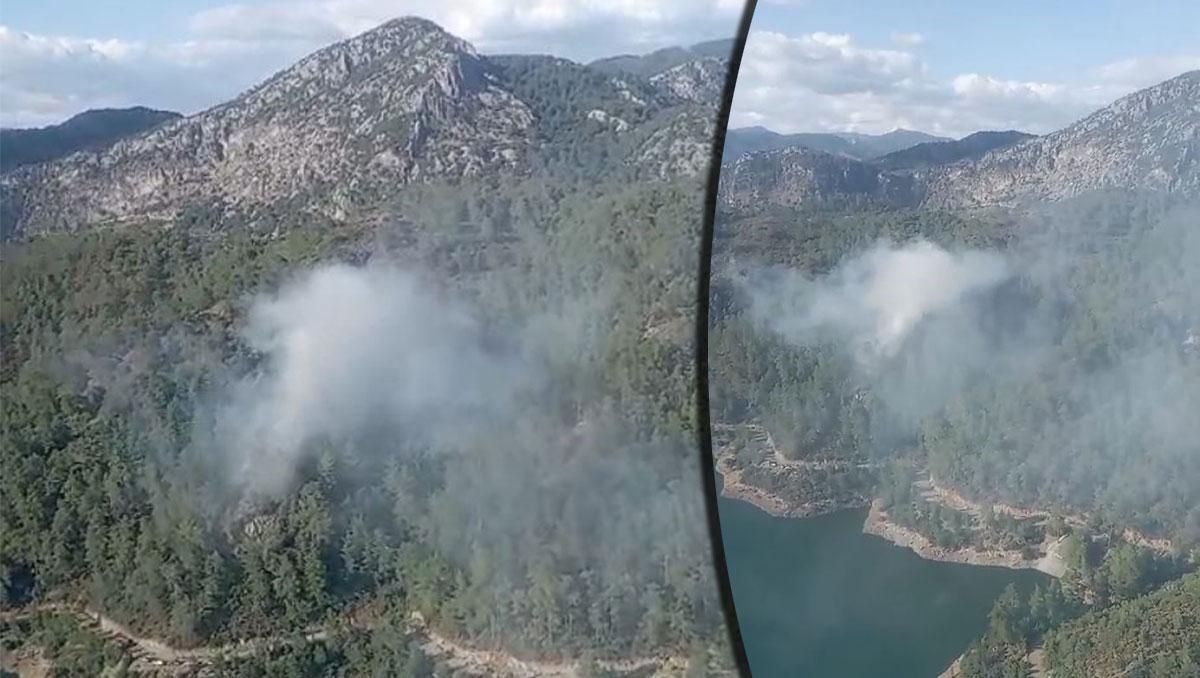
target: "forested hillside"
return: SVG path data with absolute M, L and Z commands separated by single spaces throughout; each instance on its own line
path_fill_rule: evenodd
M 521 423 L 446 453 L 397 439 L 384 449 L 357 449 L 354 441 L 317 444 L 303 454 L 295 478 L 281 497 L 241 496 L 215 451 L 196 441 L 204 410 L 230 379 L 262 367 L 237 337 L 239 301 L 318 260 L 356 260 L 370 252 L 372 233 L 304 226 L 274 239 L 240 234 L 213 239 L 155 225 L 46 238 L 8 250 L 4 274 L 3 495 L 5 600 L 12 605 L 76 589 L 93 605 L 140 631 L 189 645 L 315 625 L 359 602 L 381 598 L 423 615 L 445 631 L 519 652 L 570 656 L 586 649 L 621 656 L 722 641 L 715 598 L 692 440 L 695 433 L 686 314 L 692 292 L 685 278 L 663 275 L 692 262 L 678 242 L 696 233 L 689 217 L 698 191 L 680 184 L 603 190 L 558 201 L 521 194 L 545 188 L 525 185 L 480 191 L 489 198 L 537 211 L 547 233 L 524 232 L 502 248 L 478 250 L 475 238 L 447 233 L 443 245 L 428 254 L 441 273 L 450 271 L 498 334 L 545 309 L 603 311 L 612 325 L 589 322 L 546 348 L 556 408 L 521 407 Z M 643 336 L 661 323 L 674 330 L 647 342 Z M 488 217 L 454 227 L 483 230 Z M 622 224 L 655 223 L 658 228 L 626 230 Z
M 1142 676 L 1148 678 L 1186 678 L 1200 673 L 1200 576 L 1194 573 L 1168 583 L 1146 595 L 1131 594 L 1117 599 L 1113 605 L 1088 607 L 1077 600 L 1056 580 L 1046 589 L 1039 588 L 1025 601 L 1010 589 L 997 601 L 990 614 L 988 632 L 967 650 L 959 664 L 960 678 L 1001 678 L 1033 676 L 1035 670 L 1066 678 L 1085 678 L 1119 676 Z M 1115 576 L 1123 566 L 1114 563 L 1109 570 Z
M 1065 678 L 1081 678 L 1100 675 L 1138 675 L 1159 678 L 1200 675 L 1200 576 L 1192 574 L 1151 594 L 1125 602 L 1103 611 L 1091 613 L 1049 633 L 1046 640 L 1047 665 L 1056 675 Z
M 1200 430 L 1190 412 L 1200 411 L 1200 300 L 1196 297 L 1200 276 L 1199 208 L 1183 184 L 1179 192 L 1104 190 L 1014 210 L 1000 206 L 973 210 L 895 207 L 850 191 L 796 198 L 784 184 L 764 194 L 744 158 L 724 168 L 714 252 L 712 355 L 714 407 L 719 418 L 751 417 L 769 421 L 787 453 L 799 456 L 914 457 L 937 478 L 978 498 L 1098 516 L 1104 521 L 1189 544 L 1200 542 Z M 1187 89 L 1146 116 L 1146 130 L 1189 128 L 1198 121 L 1171 113 L 1187 108 Z M 1195 78 L 1191 73 L 1122 100 L 1088 120 L 1125 119 L 1133 101 L 1160 98 Z M 960 298 L 939 298 L 948 292 L 918 286 L 923 276 L 943 275 L 945 288 L 964 287 Z M 871 287 L 877 282 L 913 286 L 907 296 L 885 297 L 891 290 Z M 969 278 L 989 266 L 996 276 L 971 289 Z M 1092 125 L 1090 137 L 1107 137 L 1117 132 Z M 894 278 L 880 277 L 894 263 Z M 919 268 L 932 262 L 947 270 Z M 1137 133 L 1122 125 L 1120 135 Z
M 621 84 L 582 66 L 543 57 L 503 57 L 488 65 L 522 101 L 535 103 L 529 132 L 536 145 L 522 173 L 425 179 L 403 187 L 362 186 L 330 216 L 305 199 L 279 199 L 266 209 L 183 202 L 177 215 L 77 227 L 5 244 L 0 319 L 1 464 L 0 567 L 6 609 L 78 601 L 138 633 L 188 648 L 322 631 L 323 637 L 202 666 L 221 675 L 425 675 L 436 662 L 413 644 L 423 637 L 413 620 L 458 643 L 526 658 L 575 662 L 684 658 L 695 675 L 719 670 L 729 661 L 709 551 L 696 446 L 692 332 L 703 177 L 686 147 L 705 145 L 716 106 L 670 98 L 634 77 Z M 26 638 L 64 648 L 62 619 L 38 618 Z M 684 155 L 654 134 L 680 120 L 687 121 Z M 628 101 L 626 86 L 646 98 L 667 97 L 648 113 Z M 615 123 L 592 114 L 601 107 L 633 130 L 616 140 Z M 623 159 L 643 152 L 657 158 L 650 172 Z M 103 654 L 75 659 L 104 665 Z
M 149 109 L 142 106 L 125 109 L 105 109 L 85 111 L 60 124 L 34 129 L 0 129 L 0 172 L 31 164 L 53 160 L 78 151 L 100 148 L 112 144 L 121 138 L 136 134 L 180 117 L 178 113 Z

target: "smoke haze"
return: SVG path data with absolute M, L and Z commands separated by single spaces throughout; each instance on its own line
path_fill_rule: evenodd
M 1192 469 L 1200 465 L 1200 432 L 1194 412 L 1200 411 L 1200 354 L 1193 339 L 1200 331 L 1200 237 L 1195 226 L 1200 210 L 1187 205 L 1128 208 L 1099 198 L 1095 204 L 1084 202 L 1046 207 L 1025 216 L 1010 246 L 1003 251 L 948 249 L 923 240 L 898 245 L 884 240 L 845 260 L 827 274 L 814 276 L 780 267 L 754 269 L 737 280 L 751 320 L 799 348 L 823 347 L 843 356 L 854 368 L 859 388 L 870 392 L 876 443 L 883 447 L 915 439 L 926 417 L 942 412 L 961 430 L 1010 430 L 1030 439 L 1023 444 L 1014 437 L 992 445 L 1043 445 L 1042 470 L 1024 468 L 1022 477 L 1064 476 L 1063 469 L 1078 464 L 1069 481 L 1077 486 L 1053 492 L 1085 499 L 1097 492 L 1093 467 L 1126 469 L 1112 477 L 1143 478 L 1148 471 L 1138 465 L 1153 457 L 1158 474 L 1165 466 Z M 1007 417 L 1031 417 L 1005 405 L 1013 397 L 1037 404 L 1039 418 L 1001 422 Z M 1083 354 L 1077 346 L 1099 346 Z

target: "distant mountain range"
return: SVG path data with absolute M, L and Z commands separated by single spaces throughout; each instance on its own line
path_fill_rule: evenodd
M 586 173 L 589 163 L 632 180 L 696 175 L 708 165 L 729 40 L 663 51 L 642 57 L 619 57 L 586 66 L 550 56 L 485 56 L 428 20 L 408 16 L 320 50 L 232 100 L 195 115 L 170 120 L 140 134 L 48 162 L 21 167 L 0 176 L 0 233 L 9 238 L 56 230 L 75 230 L 99 223 L 172 218 L 188 210 L 240 214 L 252 220 L 281 206 L 335 220 L 357 218 L 379 206 L 405 184 L 501 174 L 522 176 L 535 171 Z
M 967 207 L 1008 206 L 1043 200 L 1059 200 L 1095 190 L 1116 189 L 1200 195 L 1200 71 L 1192 71 L 1132 94 L 1061 130 L 1039 137 L 1013 131 L 976 133 L 962 139 L 924 141 L 870 156 L 846 152 L 839 135 L 778 135 L 763 129 L 731 130 L 725 151 L 719 197 L 725 205 L 746 206 L 768 202 L 792 206 L 816 200 L 837 199 L 865 200 L 905 206 Z
M 911 130 L 899 129 L 884 134 L 876 135 L 857 133 L 805 133 L 781 134 L 759 126 L 728 129 L 723 156 L 727 162 L 747 153 L 793 147 L 802 147 L 859 160 L 867 160 L 924 143 L 949 141 L 949 139 Z
M 136 134 L 181 117 L 179 113 L 157 110 L 139 106 L 125 109 L 97 109 L 85 111 L 60 124 L 34 129 L 0 129 L 0 173 L 22 166 L 56 159 L 78 151 L 105 147 L 124 137 Z

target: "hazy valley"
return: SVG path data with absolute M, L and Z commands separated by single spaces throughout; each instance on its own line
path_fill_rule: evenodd
M 714 247 L 710 354 L 713 419 L 724 432 L 714 450 L 728 496 L 749 501 L 776 515 L 807 516 L 869 506 L 865 529 L 935 560 L 1043 570 L 1057 579 L 1032 591 L 1007 593 L 996 602 L 984 634 L 956 666 L 962 676 L 1029 675 L 1028 654 L 1056 676 L 1117 675 L 1115 667 L 1138 666 L 1149 675 L 1180 675 L 1194 665 L 1195 633 L 1168 620 L 1172 614 L 1194 620 L 1200 605 L 1193 587 L 1200 532 L 1200 436 L 1192 414 L 1200 405 L 1197 220 L 1200 216 L 1200 72 L 1193 71 L 1125 97 L 1063 129 L 1040 136 L 986 131 L 957 140 L 929 140 L 865 156 L 829 146 L 829 135 L 777 135 L 778 147 L 742 148 L 723 162 Z

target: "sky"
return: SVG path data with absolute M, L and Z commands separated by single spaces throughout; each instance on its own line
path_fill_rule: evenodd
M 362 32 L 398 16 L 415 15 L 431 19 L 486 53 L 546 53 L 581 61 L 625 53 L 643 53 L 664 47 L 734 37 L 742 10 L 742 0 L 251 0 L 235 4 L 218 0 L 122 0 L 119 5 L 88 0 L 5 0 L 0 6 L 0 127 L 27 127 L 54 124 L 88 108 L 142 105 L 193 114 L 229 99 L 321 47 Z
M 978 130 L 1016 129 L 1039 134 L 1059 129 L 1124 95 L 1200 67 L 1200 3 L 1195 0 L 1156 0 L 1147 3 L 1124 0 L 1009 0 L 1003 3 L 954 0 L 885 1 L 881 0 L 760 0 L 751 25 L 731 111 L 731 127 L 760 125 L 779 132 L 884 132 L 903 127 L 957 138 Z

